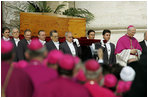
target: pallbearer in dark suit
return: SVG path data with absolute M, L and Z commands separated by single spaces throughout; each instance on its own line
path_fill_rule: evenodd
M 27 45 L 30 44 L 31 40 L 31 31 L 28 29 L 27 28 L 24 32 L 24 40 L 23 38 L 20 42 L 19 40 L 18 47 L 18 58 L 19 60 L 23 60 L 26 59 L 24 54 L 27 49 Z
M 6 41 L 10 40 L 9 36 L 10 34 L 10 29 L 8 27 L 4 27 L 3 29 L 2 27 L 2 35 L 3 35 L 2 39 Z
M 60 44 L 59 48 L 62 52 L 63 50 L 63 53 L 68 54 L 70 54 L 74 56 L 80 56 L 79 53 L 79 51 L 77 46 L 74 42 L 73 44 L 73 40 L 72 33 L 71 32 L 67 32 L 65 33 L 66 41 L 61 44 Z
M 115 45 L 113 43 L 109 42 L 111 34 L 111 31 L 107 29 L 105 29 L 102 34 L 103 35 L 103 39 L 107 41 L 107 43 L 104 43 L 101 39 L 101 43 L 105 45 L 104 49 L 103 50 L 104 54 L 103 55 L 103 59 L 104 63 L 108 64 L 112 64 L 116 63 L 116 57 L 114 51 L 115 53 Z
M 147 32 L 145 32 L 144 35 L 144 40 L 140 42 L 139 42 L 142 49 L 142 52 L 143 56 L 147 57 Z
M 82 58 L 81 56 L 82 61 L 85 61 L 89 59 L 95 59 L 94 53 L 95 47 L 95 45 L 93 44 L 90 46 L 81 46 L 82 52 Z M 95 31 L 94 30 L 90 30 L 87 32 L 88 38 L 89 39 L 94 39 L 95 37 Z
M 136 75 L 133 81 L 129 92 L 125 93 L 126 94 L 122 96 L 127 97 L 147 97 L 147 59 L 144 55 L 143 57 L 144 54 L 142 54 L 139 61 L 132 62 L 128 64 L 130 66 L 135 70 L 136 74 Z
M 38 35 L 39 41 L 43 44 L 41 45 L 45 45 L 46 41 L 45 42 L 46 34 L 44 30 L 39 30 Z
M 59 50 L 59 45 L 58 36 L 58 32 L 55 30 L 54 30 L 50 31 L 50 33 L 51 41 L 50 41 L 45 44 L 47 48 L 47 49 L 49 53 L 50 51 L 55 49 Z
M 13 38 L 11 39 L 11 43 L 12 42 L 14 46 L 14 50 L 15 56 L 14 61 L 18 61 L 18 42 L 20 41 L 19 36 L 19 30 L 17 28 L 13 28 L 12 30 L 12 34 Z

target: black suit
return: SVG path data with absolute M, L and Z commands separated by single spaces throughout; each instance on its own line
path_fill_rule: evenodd
M 82 52 L 82 58 L 81 58 L 84 63 L 86 60 L 93 59 L 97 60 L 98 56 L 97 52 L 96 54 L 95 52 L 93 56 L 91 50 L 90 46 L 81 46 Z M 95 47 L 95 50 L 101 48 L 101 44 L 99 43 L 94 43 Z
M 15 54 L 14 61 L 18 61 L 18 45 L 17 47 L 14 39 L 13 37 L 10 41 L 12 42 L 14 46 L 13 50 Z
M 145 54 L 143 55 L 147 57 L 147 47 L 144 40 L 140 42 L 139 42 L 142 49 L 142 54 Z
M 57 48 L 53 42 L 52 40 L 46 43 L 45 44 L 46 47 L 49 53 L 51 50 L 57 49 Z
M 72 53 L 66 41 L 64 42 L 63 43 L 59 45 L 59 48 L 62 52 L 63 50 L 63 53 L 67 54 L 71 54 L 72 56 Z M 76 52 L 76 56 L 79 56 L 80 58 L 80 47 L 78 48 L 74 42 L 73 44 Z
M 91 50 L 89 46 L 81 46 L 82 52 L 81 58 L 83 62 L 84 62 L 89 59 L 93 59 L 94 58 L 92 54 Z
M 18 56 L 19 60 L 25 60 L 26 58 L 25 59 L 25 54 L 24 54 L 27 49 L 27 47 L 28 43 L 26 39 L 22 39 L 22 40 L 18 42 Z
M 126 97 L 147 97 L 147 58 L 145 58 L 144 54 L 142 54 L 140 60 L 135 62 L 131 62 L 131 63 L 127 65 L 130 66 L 134 69 L 136 73 L 135 78 L 132 84 L 130 91 L 123 95 Z
M 114 53 L 115 51 L 115 45 L 112 43 L 110 43 L 111 51 L 110 58 L 108 60 L 108 53 L 106 45 L 104 46 L 106 47 L 102 47 L 100 43 L 96 43 L 95 45 L 96 49 L 102 48 L 103 50 L 103 58 L 104 64 L 115 64 L 116 62 L 116 57 Z

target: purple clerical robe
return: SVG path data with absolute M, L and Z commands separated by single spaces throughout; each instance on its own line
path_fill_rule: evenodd
M 101 87 L 96 83 L 98 82 L 93 81 L 89 81 L 84 84 L 84 85 L 89 91 L 93 97 L 115 97 L 115 94 L 110 90 L 106 88 Z
M 122 50 L 127 49 L 137 49 L 141 51 L 142 51 L 142 49 L 139 43 L 136 39 L 137 38 L 131 37 L 133 38 L 130 37 L 126 34 L 120 38 L 117 43 L 115 51 L 115 54 L 122 52 Z M 130 40 L 130 38 L 132 41 L 132 45 Z M 132 47 L 131 48 L 131 46 L 132 46 Z
M 84 86 L 73 81 L 71 81 L 73 80 L 67 77 L 59 77 L 59 78 L 53 81 L 45 83 L 44 84 L 39 86 L 39 87 L 35 92 L 33 96 L 36 97 L 90 97 L 90 93 L 88 91 Z
M 117 43 L 115 51 L 116 57 L 116 59 L 117 63 L 118 63 L 122 66 L 127 66 L 127 64 L 129 61 L 127 60 L 132 60 L 132 59 L 136 60 L 140 59 L 140 56 L 142 52 L 142 49 L 139 43 L 134 37 L 130 37 L 126 34 L 120 38 Z M 131 52 L 131 49 L 136 49 L 137 51 L 137 53 L 133 54 L 129 52 Z
M 33 90 L 33 85 L 31 80 L 27 73 L 23 70 L 18 68 L 13 68 L 13 69 L 8 82 L 7 89 L 6 88 L 5 93 L 6 97 L 31 97 L 34 89 Z M 4 82 L 8 71 L 10 67 L 10 66 L 7 62 L 3 61 L 1 63 L 1 88 L 4 84 Z
M 33 61 L 30 61 L 29 65 L 23 69 L 28 73 L 28 74 L 30 77 L 33 83 L 35 90 L 36 88 L 37 87 L 41 84 L 47 81 L 49 81 L 57 78 L 58 74 L 56 71 L 56 70 L 49 68 L 43 65 L 42 64 L 42 63 L 36 60 L 31 60 Z

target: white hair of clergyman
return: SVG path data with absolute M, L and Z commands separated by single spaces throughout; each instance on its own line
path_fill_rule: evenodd
M 68 34 L 72 32 L 66 32 L 65 35 L 66 38 Z
M 29 48 L 26 52 L 30 55 L 31 58 L 38 56 L 44 57 L 44 52 L 47 51 L 46 47 L 42 47 L 41 49 L 37 50 L 29 50 Z
M 132 31 L 130 30 L 134 28 L 137 29 L 135 27 L 132 27 L 128 28 L 128 31 Z
M 87 79 L 95 79 L 99 78 L 100 73 L 102 72 L 102 68 L 101 67 L 96 71 L 90 71 L 85 68 L 84 72 L 86 76 Z

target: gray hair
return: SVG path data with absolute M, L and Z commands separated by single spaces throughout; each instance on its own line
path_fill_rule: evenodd
M 66 32 L 65 35 L 66 38 L 68 34 L 69 33 L 73 34 L 70 32 Z
M 131 27 L 127 29 L 128 31 L 132 29 L 133 28 L 137 29 L 135 27 Z
M 12 34 L 13 32 L 13 30 L 17 29 L 19 32 L 19 29 L 15 27 L 12 29 Z
M 79 63 L 75 65 L 73 73 L 74 75 L 78 73 L 81 68 L 84 72 L 84 70 L 85 66 L 83 62 L 82 64 L 81 60 Z
M 102 71 L 102 70 L 101 66 L 97 71 L 90 71 L 85 68 L 85 70 L 84 71 L 87 79 L 97 79 Z
M 36 56 L 44 57 L 44 53 L 46 50 L 47 52 L 46 47 L 44 47 L 40 49 L 35 51 L 34 49 L 33 51 L 29 49 L 25 52 L 29 52 L 28 53 L 31 58 L 38 57 Z
M 83 71 L 85 67 L 84 63 L 80 60 L 81 61 L 77 64 L 76 65 L 74 68 L 76 70 L 83 69 Z

